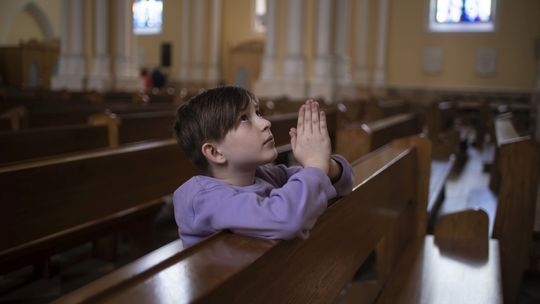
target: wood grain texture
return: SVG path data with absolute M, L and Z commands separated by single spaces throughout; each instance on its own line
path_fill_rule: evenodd
M 68 157 L 59 157 L 41 161 L 29 162 L 0 168 L 0 182 L 2 189 L 0 196 L 3 211 L 0 215 L 2 226 L 2 236 L 0 240 L 0 265 L 9 266 L 11 260 L 16 259 L 26 263 L 31 262 L 25 255 L 39 254 L 46 255 L 58 249 L 51 240 L 71 242 L 74 236 L 80 234 L 88 240 L 87 231 L 93 229 L 91 223 L 124 214 L 131 213 L 134 208 L 142 208 L 153 201 L 173 192 L 175 188 L 197 172 L 189 161 L 183 157 L 174 140 L 170 140 L 95 152 L 82 153 Z

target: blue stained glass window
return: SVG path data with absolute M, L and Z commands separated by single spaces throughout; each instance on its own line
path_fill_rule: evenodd
M 133 23 L 134 33 L 140 35 L 159 34 L 161 31 L 163 19 L 163 4 L 162 0 L 135 0 L 133 7 Z
M 433 31 L 493 31 L 495 28 L 495 8 L 496 0 L 431 0 L 430 5 L 429 29 Z

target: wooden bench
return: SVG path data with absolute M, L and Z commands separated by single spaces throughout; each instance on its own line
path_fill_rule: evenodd
M 70 125 L 61 127 L 41 128 L 26 129 L 13 132 L 0 132 L 0 147 L 0 165 L 12 162 L 30 160 L 30 159 L 48 157 L 55 155 L 76 152 L 80 152 L 84 150 L 95 149 L 108 147 L 109 143 L 108 138 L 108 129 L 104 126 L 76 125 Z
M 0 112 L 0 131 L 14 131 L 22 129 L 25 127 L 27 117 L 26 108 L 22 106 L 16 106 L 4 111 Z
M 410 113 L 396 115 L 382 119 L 369 122 L 352 124 L 346 128 L 339 130 L 337 136 L 336 151 L 350 161 L 352 161 L 390 142 L 394 139 L 420 133 L 421 129 L 417 115 Z
M 409 106 L 408 102 L 402 99 L 391 99 L 379 98 L 368 100 L 365 104 L 365 110 L 363 118 L 363 121 L 369 122 L 382 119 L 388 117 L 409 112 Z
M 447 101 L 445 102 L 432 101 L 426 107 L 426 122 L 428 138 L 432 141 L 432 156 L 430 186 L 430 193 L 428 205 L 429 226 L 429 231 L 431 231 L 436 220 L 438 212 L 445 198 L 445 186 L 448 178 L 453 169 L 460 152 L 459 146 L 460 140 L 459 132 L 455 129 L 454 124 L 456 117 L 456 108 L 455 103 Z
M 173 137 L 174 111 L 166 111 L 139 113 L 118 114 L 109 112 L 91 115 L 88 119 L 89 124 L 95 126 L 107 126 L 108 130 L 109 145 L 113 147 L 123 144 L 128 143 L 147 140 L 165 139 Z
M 172 128 L 175 112 L 169 111 L 156 112 L 119 114 L 109 112 L 100 114 L 89 115 L 89 124 L 71 125 L 43 128 L 33 128 L 12 132 L 0 132 L 0 143 L 2 147 L 0 154 L 0 164 L 5 164 L 11 162 L 47 157 L 69 153 L 82 152 L 87 150 L 118 146 L 139 141 L 167 139 L 173 137 Z
M 96 152 L 82 153 L 74 156 L 29 162 L 0 168 L 0 183 L 3 189 L 0 193 L 2 232 L 0 240 L 0 272 L 6 272 L 25 265 L 38 264 L 42 266 L 49 256 L 76 245 L 111 234 L 127 223 L 135 223 L 144 231 L 151 222 L 151 215 L 162 207 L 162 197 L 170 194 L 182 183 L 197 172 L 192 165 L 181 153 L 175 141 L 171 139 Z
M 59 299 L 55 303 L 133 302 L 142 303 L 170 302 L 179 303 L 195 302 L 200 303 L 227 302 L 260 303 L 322 303 L 335 302 L 358 269 L 373 252 L 377 250 L 379 278 L 372 295 L 385 299 L 395 294 L 411 294 L 414 289 L 394 283 L 398 277 L 415 284 L 415 290 L 425 299 L 438 295 L 447 299 L 462 299 L 458 295 L 469 294 L 470 285 L 463 285 L 459 275 L 473 273 L 478 277 L 494 274 L 495 280 L 475 280 L 473 287 L 484 288 L 492 294 L 488 298 L 479 296 L 460 303 L 487 303 L 486 299 L 494 299 L 496 304 L 500 293 L 496 283 L 498 264 L 497 255 L 490 256 L 488 266 L 478 267 L 476 263 L 467 263 L 468 259 L 448 257 L 439 252 L 431 237 L 425 237 L 428 172 L 430 157 L 430 143 L 416 137 L 395 142 L 366 156 L 354 163 L 356 186 L 351 194 L 332 203 L 319 219 L 306 240 L 276 241 L 244 237 L 224 231 L 215 234 L 195 246 L 185 249 L 178 240 Z M 424 281 L 428 270 L 439 269 L 440 263 L 446 263 L 446 269 L 459 269 L 451 274 L 439 274 L 453 276 L 452 285 L 443 280 Z M 409 259 L 430 264 L 429 268 L 402 269 Z M 392 191 L 388 191 L 388 184 L 396 185 Z
M 452 154 L 457 156 L 459 153 L 460 134 L 455 128 L 455 122 L 457 115 L 457 111 L 455 103 L 447 101 L 445 102 L 433 102 L 429 107 L 427 114 L 427 122 L 428 136 L 433 143 L 433 158 L 440 160 L 447 160 Z
M 532 239 L 538 180 L 540 165 L 540 147 L 528 136 L 519 136 L 514 127 L 510 115 L 504 115 L 495 119 L 494 126 L 496 137 L 496 155 L 490 178 L 489 188 L 480 188 L 472 189 L 467 202 L 468 207 L 474 210 L 482 210 L 482 213 L 468 214 L 465 217 L 453 214 L 443 216 L 442 221 L 447 216 L 455 217 L 454 224 L 446 228 L 458 236 L 464 229 L 460 225 L 468 227 L 475 226 L 469 222 L 479 222 L 478 217 L 486 217 L 485 230 L 487 235 L 499 240 L 502 265 L 502 273 L 505 302 L 510 303 L 517 301 L 517 294 L 522 274 L 527 267 Z

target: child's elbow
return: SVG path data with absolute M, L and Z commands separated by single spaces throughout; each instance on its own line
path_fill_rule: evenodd
M 308 229 L 302 225 L 300 224 L 288 224 L 283 226 L 276 232 L 275 239 L 291 240 L 297 237 L 304 238 L 307 233 Z

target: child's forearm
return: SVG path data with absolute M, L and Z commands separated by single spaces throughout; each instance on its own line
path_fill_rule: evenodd
M 332 182 L 333 183 L 334 183 L 341 177 L 342 171 L 341 165 L 336 161 L 334 159 L 330 158 L 329 165 L 328 176 Z

